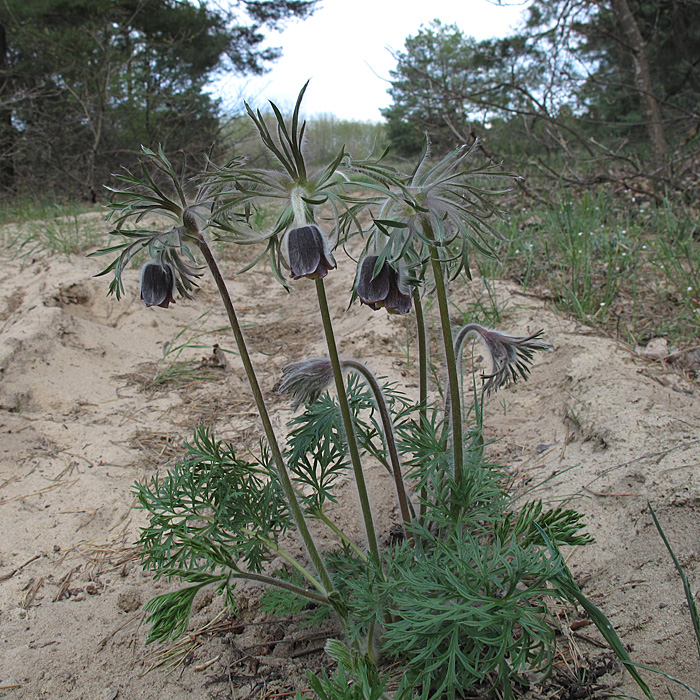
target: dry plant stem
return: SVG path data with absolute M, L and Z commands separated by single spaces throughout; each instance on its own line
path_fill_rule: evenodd
M 380 557 L 370 504 L 355 434 L 353 421 L 347 396 L 340 362 L 334 335 L 323 279 L 315 279 L 316 288 L 323 325 L 331 363 L 349 451 L 357 488 L 371 556 L 377 566 L 380 567 Z
M 459 486 L 462 480 L 463 462 L 463 446 L 461 408 L 461 400 L 449 311 L 440 254 L 436 246 L 430 245 L 431 264 L 435 283 L 440 315 L 444 349 L 448 375 L 449 390 L 448 394 L 450 414 L 448 428 L 451 424 L 451 431 L 453 450 L 453 472 L 455 483 Z
M 354 360 L 341 360 L 341 365 L 352 369 L 360 373 L 369 386 L 374 396 L 381 419 L 385 436 L 385 442 L 392 468 L 402 518 L 407 532 L 412 519 L 411 508 L 403 479 L 400 461 L 395 439 L 392 418 L 384 396 L 374 374 L 362 363 Z
M 326 596 L 334 590 L 334 586 L 308 529 L 304 516 L 300 507 L 275 435 L 258 381 L 248 352 L 243 334 L 229 293 L 216 261 L 201 231 L 196 238 L 198 246 L 211 272 L 223 302 L 251 388 L 269 446 L 288 502 L 300 534 L 306 546 L 313 564 L 321 580 L 322 585 L 321 594 Z

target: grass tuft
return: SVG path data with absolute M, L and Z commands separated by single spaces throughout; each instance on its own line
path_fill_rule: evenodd
M 497 245 L 499 266 L 487 261 L 481 273 L 489 277 L 510 277 L 535 294 L 552 299 L 560 310 L 634 345 L 643 344 L 654 337 L 664 337 L 680 346 L 695 345 L 700 334 L 700 229 L 687 204 L 667 198 L 655 207 L 602 190 L 596 194 L 584 193 L 578 197 L 562 192 L 552 195 L 551 202 L 523 208 L 501 226 L 500 231 L 506 239 Z

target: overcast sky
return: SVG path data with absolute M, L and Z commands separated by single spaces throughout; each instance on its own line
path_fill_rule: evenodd
M 436 19 L 445 24 L 457 24 L 464 33 L 479 40 L 497 36 L 504 36 L 517 26 L 527 2 L 503 0 L 504 6 L 485 0 L 321 0 L 315 13 L 308 20 L 290 23 L 282 34 L 270 34 L 268 46 L 282 46 L 283 56 L 264 77 L 245 79 L 226 77 L 216 83 L 215 94 L 223 98 L 225 107 L 235 109 L 240 107 L 242 97 L 256 105 L 264 105 L 269 98 L 285 109 L 292 107 L 299 91 L 306 80 L 312 79 L 304 99 L 304 115 L 333 114 L 340 118 L 377 121 L 381 119 L 379 109 L 391 103 L 387 91 L 390 70 L 396 66 L 390 51 L 403 49 L 406 38 L 417 33 L 418 29 Z

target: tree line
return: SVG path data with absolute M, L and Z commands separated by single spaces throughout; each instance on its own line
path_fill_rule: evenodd
M 217 71 L 231 70 L 241 74 L 260 74 L 268 63 L 280 55 L 280 49 L 262 48 L 266 30 L 280 27 L 287 19 L 308 17 L 314 10 L 315 0 L 280 0 L 232 1 L 227 8 L 183 0 L 0 0 L 0 196 L 27 193 L 54 193 L 94 200 L 112 172 L 135 165 L 139 144 L 161 144 L 170 152 L 206 153 L 217 139 L 219 128 L 219 104 L 204 89 Z
M 477 41 L 457 27 L 436 21 L 406 39 L 404 49 L 395 53 L 396 67 L 391 76 L 391 106 L 384 110 L 387 138 L 395 155 L 413 155 L 422 148 L 427 133 L 436 155 L 479 138 L 484 153 L 520 172 L 534 172 L 565 182 L 585 185 L 610 179 L 692 190 L 700 179 L 700 0 L 531 0 L 521 29 L 506 37 Z M 212 78 L 223 71 L 260 75 L 281 50 L 262 47 L 266 31 L 283 26 L 286 20 L 307 18 L 315 8 L 315 0 L 233 0 L 225 7 L 192 0 L 0 0 L 0 197 L 29 193 L 95 200 L 112 172 L 136 166 L 139 144 L 162 144 L 167 153 L 186 152 L 193 161 L 215 148 L 214 157 L 241 150 L 236 135 L 242 120 L 224 121 L 218 103 L 207 90 Z M 319 127 L 327 144 L 332 142 L 327 118 Z M 384 141 L 379 131 L 369 135 L 378 144 Z
M 390 87 L 393 104 L 384 111 L 392 144 L 405 155 L 420 149 L 426 132 L 438 153 L 481 136 L 482 146 L 494 157 L 541 170 L 557 178 L 585 184 L 608 177 L 643 177 L 663 186 L 697 182 L 700 115 L 700 0 L 535 0 L 529 5 L 523 27 L 511 36 L 478 42 L 457 28 L 435 22 L 407 39 L 403 50 L 395 53 L 397 64 Z

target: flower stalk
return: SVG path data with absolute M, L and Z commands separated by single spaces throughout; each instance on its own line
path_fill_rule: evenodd
M 263 427 L 280 480 L 298 529 L 321 581 L 319 592 L 326 597 L 334 590 L 334 586 L 309 530 L 297 498 L 282 455 L 252 363 L 233 303 L 215 258 L 202 232 L 197 232 L 196 242 L 212 275 L 221 297 L 230 323 Z
M 376 565 L 380 567 L 380 558 L 378 544 L 365 480 L 358 447 L 350 408 L 345 387 L 341 365 L 338 353 L 329 309 L 323 279 L 318 277 L 315 282 L 320 311 L 330 359 L 347 442 L 360 502 L 370 553 Z
M 290 201 L 294 218 L 294 227 L 299 227 L 306 226 L 308 222 L 307 212 L 307 208 L 303 198 L 304 192 L 303 188 L 297 185 L 291 190 L 290 197 Z
M 374 374 L 360 361 L 339 359 L 341 369 L 349 369 L 358 373 L 369 386 L 379 413 L 385 438 L 385 446 L 389 461 L 381 460 L 394 477 L 398 500 L 404 525 L 407 530 L 415 513 L 406 490 L 398 451 L 395 438 L 393 423 L 390 410 L 383 392 Z M 314 402 L 334 379 L 334 375 L 331 361 L 326 358 L 313 358 L 289 364 L 283 368 L 283 379 L 279 387 L 280 393 L 288 393 L 293 397 L 295 409 L 304 402 Z M 318 517 L 336 531 L 323 515 L 314 513 L 314 517 Z
M 419 414 L 421 423 L 424 423 L 427 417 L 428 387 L 427 379 L 428 375 L 428 362 L 427 339 L 424 314 L 419 290 L 415 288 L 412 293 L 415 312 L 418 347 L 419 390 Z
M 440 317 L 444 350 L 448 376 L 449 414 L 446 418 L 448 430 L 451 425 L 451 432 L 453 452 L 453 475 L 457 487 L 461 486 L 463 467 L 463 446 L 461 400 L 454 345 L 441 257 L 438 249 L 434 244 L 429 246 L 431 262 Z
M 412 294 L 415 313 L 418 347 L 419 393 L 419 418 L 421 426 L 427 426 L 428 384 L 428 359 L 427 338 L 424 313 L 419 290 L 414 288 Z M 422 487 L 420 497 L 420 515 L 421 521 L 426 511 L 427 495 L 427 489 Z
M 354 360 L 341 360 L 341 366 L 352 369 L 360 374 L 368 384 L 374 396 L 381 420 L 385 437 L 385 443 L 392 470 L 401 514 L 407 534 L 412 518 L 412 509 L 404 483 L 400 461 L 395 439 L 392 418 L 384 395 L 374 374 L 361 362 Z

